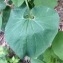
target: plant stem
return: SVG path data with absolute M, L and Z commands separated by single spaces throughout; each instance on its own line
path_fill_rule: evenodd
M 27 6 L 28 10 L 29 10 L 28 0 L 25 0 L 25 2 Z

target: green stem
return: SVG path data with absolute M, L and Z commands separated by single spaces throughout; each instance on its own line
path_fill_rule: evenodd
M 28 10 L 29 9 L 28 0 L 25 0 L 25 2 L 27 6 Z

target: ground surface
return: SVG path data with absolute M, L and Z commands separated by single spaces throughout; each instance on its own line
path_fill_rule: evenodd
M 55 8 L 57 11 L 60 17 L 60 30 L 63 31 L 63 0 L 58 0 L 58 4 Z

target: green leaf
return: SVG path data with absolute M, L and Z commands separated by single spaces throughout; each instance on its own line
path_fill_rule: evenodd
M 1 45 L 0 48 L 0 58 L 1 56 L 1 55 L 5 55 L 4 49 Z
M 25 7 L 25 9 L 15 9 L 11 11 L 11 14 L 9 20 L 5 29 L 5 34 L 6 40 L 7 42 L 16 54 L 21 58 L 22 58 L 26 55 L 28 55 L 28 56 L 36 58 L 37 57 L 41 54 L 50 46 L 51 46 L 53 40 L 58 31 L 59 19 L 59 17 L 55 10 L 51 9 L 47 7 L 37 7 L 33 8 L 30 12 L 30 14 L 28 14 L 28 12 Z
M 49 48 L 42 54 L 37 58 L 40 59 L 40 60 L 45 62 L 46 63 L 56 63 L 58 58 L 57 57 L 54 53 L 51 47 Z
M 52 48 L 54 52 L 59 58 L 63 60 L 63 32 L 61 31 L 59 31 L 53 42 L 52 47 Z
M 2 21 L 2 17 L 0 13 L 0 29 L 1 31 Z
M 31 63 L 45 63 L 41 61 L 42 60 L 36 59 L 31 59 Z
M 6 59 L 0 59 L 0 63 L 7 63 Z
M 14 56 L 10 59 L 10 63 L 18 63 L 19 61 L 19 59 L 14 57 Z
M 34 0 L 35 7 L 36 6 L 47 6 L 53 8 L 57 5 L 57 0 Z
M 5 27 L 8 21 L 10 14 L 11 9 L 8 7 L 7 7 L 3 10 L 2 21 L 2 30 L 5 31 Z
M 0 48 L 0 63 L 7 63 L 5 56 L 6 55 L 3 47 L 1 45 Z
M 25 0 L 12 0 L 13 4 L 18 7 L 22 5 L 24 1 Z
M 0 10 L 1 12 L 4 8 L 5 10 L 6 5 L 4 1 L 6 0 L 0 0 Z
M 43 61 L 45 61 L 47 63 L 53 63 L 52 51 L 49 49 L 48 51 L 47 49 L 43 55 L 44 59 L 43 57 Z

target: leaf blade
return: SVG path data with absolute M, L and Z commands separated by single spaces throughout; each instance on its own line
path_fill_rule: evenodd
M 46 0 L 34 0 L 35 7 L 36 6 L 47 6 L 53 8 L 57 5 L 57 0 L 51 0 L 53 1 L 49 0 L 44 1 Z
M 5 34 L 6 40 L 10 46 L 19 57 L 22 58 L 26 55 L 30 56 L 31 57 L 35 57 L 33 58 L 40 56 L 38 55 L 42 54 L 50 45 L 51 47 L 52 41 L 57 33 L 58 31 L 59 17 L 57 13 L 55 13 L 57 12 L 51 9 L 49 9 L 47 13 L 47 11 L 43 11 L 48 9 L 48 7 L 44 7 L 40 8 L 42 7 L 36 8 L 36 7 L 32 9 L 31 14 L 32 15 L 34 16 L 34 19 L 28 18 L 28 15 L 27 17 L 27 18 L 22 17 L 25 15 L 25 16 L 29 14 L 28 13 L 26 10 L 27 9 L 18 9 L 12 10 L 10 17 L 5 30 Z M 50 14 L 49 15 L 49 16 L 46 15 Z M 53 13 L 53 17 L 52 15 Z M 54 21 L 53 19 L 54 17 Z M 51 24 L 48 24 L 49 23 Z
M 52 47 L 52 48 L 54 52 L 59 58 L 63 60 L 63 53 L 62 55 L 63 51 L 63 32 L 61 31 L 59 31 L 53 42 Z
M 2 21 L 2 17 L 0 13 L 0 29 L 1 31 Z
M 0 10 L 1 12 L 4 8 L 5 10 L 6 5 L 4 1 L 6 0 L 0 0 Z
M 24 0 L 13 0 L 11 1 L 15 4 L 14 5 L 18 7 L 23 4 Z

